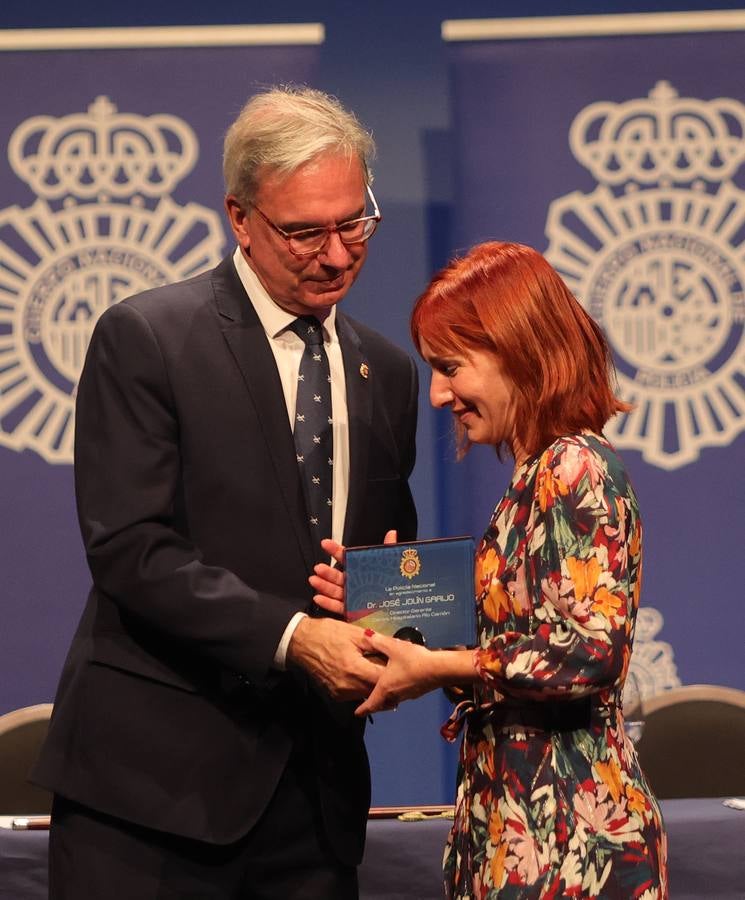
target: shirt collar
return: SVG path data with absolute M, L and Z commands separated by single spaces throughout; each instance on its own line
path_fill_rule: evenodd
M 285 310 L 272 299 L 254 271 L 245 258 L 239 245 L 234 251 L 233 260 L 237 273 L 266 333 L 268 338 L 274 339 L 287 330 L 298 316 Z M 325 341 L 333 340 L 335 333 L 335 323 L 336 309 L 333 305 L 322 324 Z

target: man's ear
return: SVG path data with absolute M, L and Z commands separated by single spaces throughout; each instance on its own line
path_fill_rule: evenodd
M 224 204 L 228 219 L 233 233 L 238 243 L 247 255 L 250 251 L 250 233 L 248 215 L 243 205 L 234 195 L 229 194 L 225 196 Z

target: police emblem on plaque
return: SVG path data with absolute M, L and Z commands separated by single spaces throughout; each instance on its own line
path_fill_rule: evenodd
M 179 206 L 169 196 L 177 183 L 191 171 L 199 155 L 195 133 L 185 121 L 167 114 L 147 116 L 121 112 L 105 97 L 99 97 L 83 112 L 57 118 L 41 115 L 24 120 L 14 131 L 8 144 L 8 160 L 13 170 L 38 197 L 30 207 L 13 206 L 0 211 L 0 445 L 16 450 L 32 449 L 50 463 L 70 463 L 73 457 L 74 395 L 90 336 L 97 319 L 107 307 L 139 291 L 194 275 L 218 263 L 225 236 L 217 212 L 195 203 Z
M 619 103 L 597 102 L 583 109 L 570 126 L 569 141 L 572 152 L 599 182 L 592 194 L 573 192 L 550 203 L 546 228 L 549 245 L 546 255 L 606 334 L 614 351 L 621 395 L 635 406 L 630 413 L 614 417 L 606 432 L 616 446 L 639 450 L 648 463 L 671 471 L 697 459 L 702 448 L 728 445 L 745 427 L 745 193 L 731 181 L 745 160 L 745 105 L 729 97 L 708 101 L 681 97 L 669 83 L 662 81 L 646 97 Z
M 421 561 L 416 548 L 407 548 L 402 553 L 399 570 L 402 576 L 410 580 L 419 575 L 421 571 Z

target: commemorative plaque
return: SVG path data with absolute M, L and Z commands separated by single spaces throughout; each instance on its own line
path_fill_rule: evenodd
M 476 645 L 476 631 L 474 585 L 474 542 L 469 536 L 447 539 L 347 548 L 345 559 L 346 582 L 345 597 L 347 622 L 424 645 L 432 649 L 461 646 L 472 647 Z

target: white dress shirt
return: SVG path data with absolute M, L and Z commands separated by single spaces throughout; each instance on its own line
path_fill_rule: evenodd
M 289 327 L 298 316 L 283 309 L 272 299 L 243 255 L 241 248 L 237 247 L 233 255 L 236 270 L 261 323 L 275 359 L 284 395 L 290 427 L 294 428 L 298 376 L 301 358 L 305 348 L 304 341 Z M 328 358 L 331 378 L 333 451 L 332 538 L 340 543 L 343 535 L 349 485 L 349 434 L 345 379 L 342 353 L 335 326 L 336 309 L 333 305 L 322 325 L 324 345 Z M 277 668 L 284 669 L 287 649 L 297 624 L 305 614 L 299 611 L 289 622 L 275 654 L 274 663 Z

